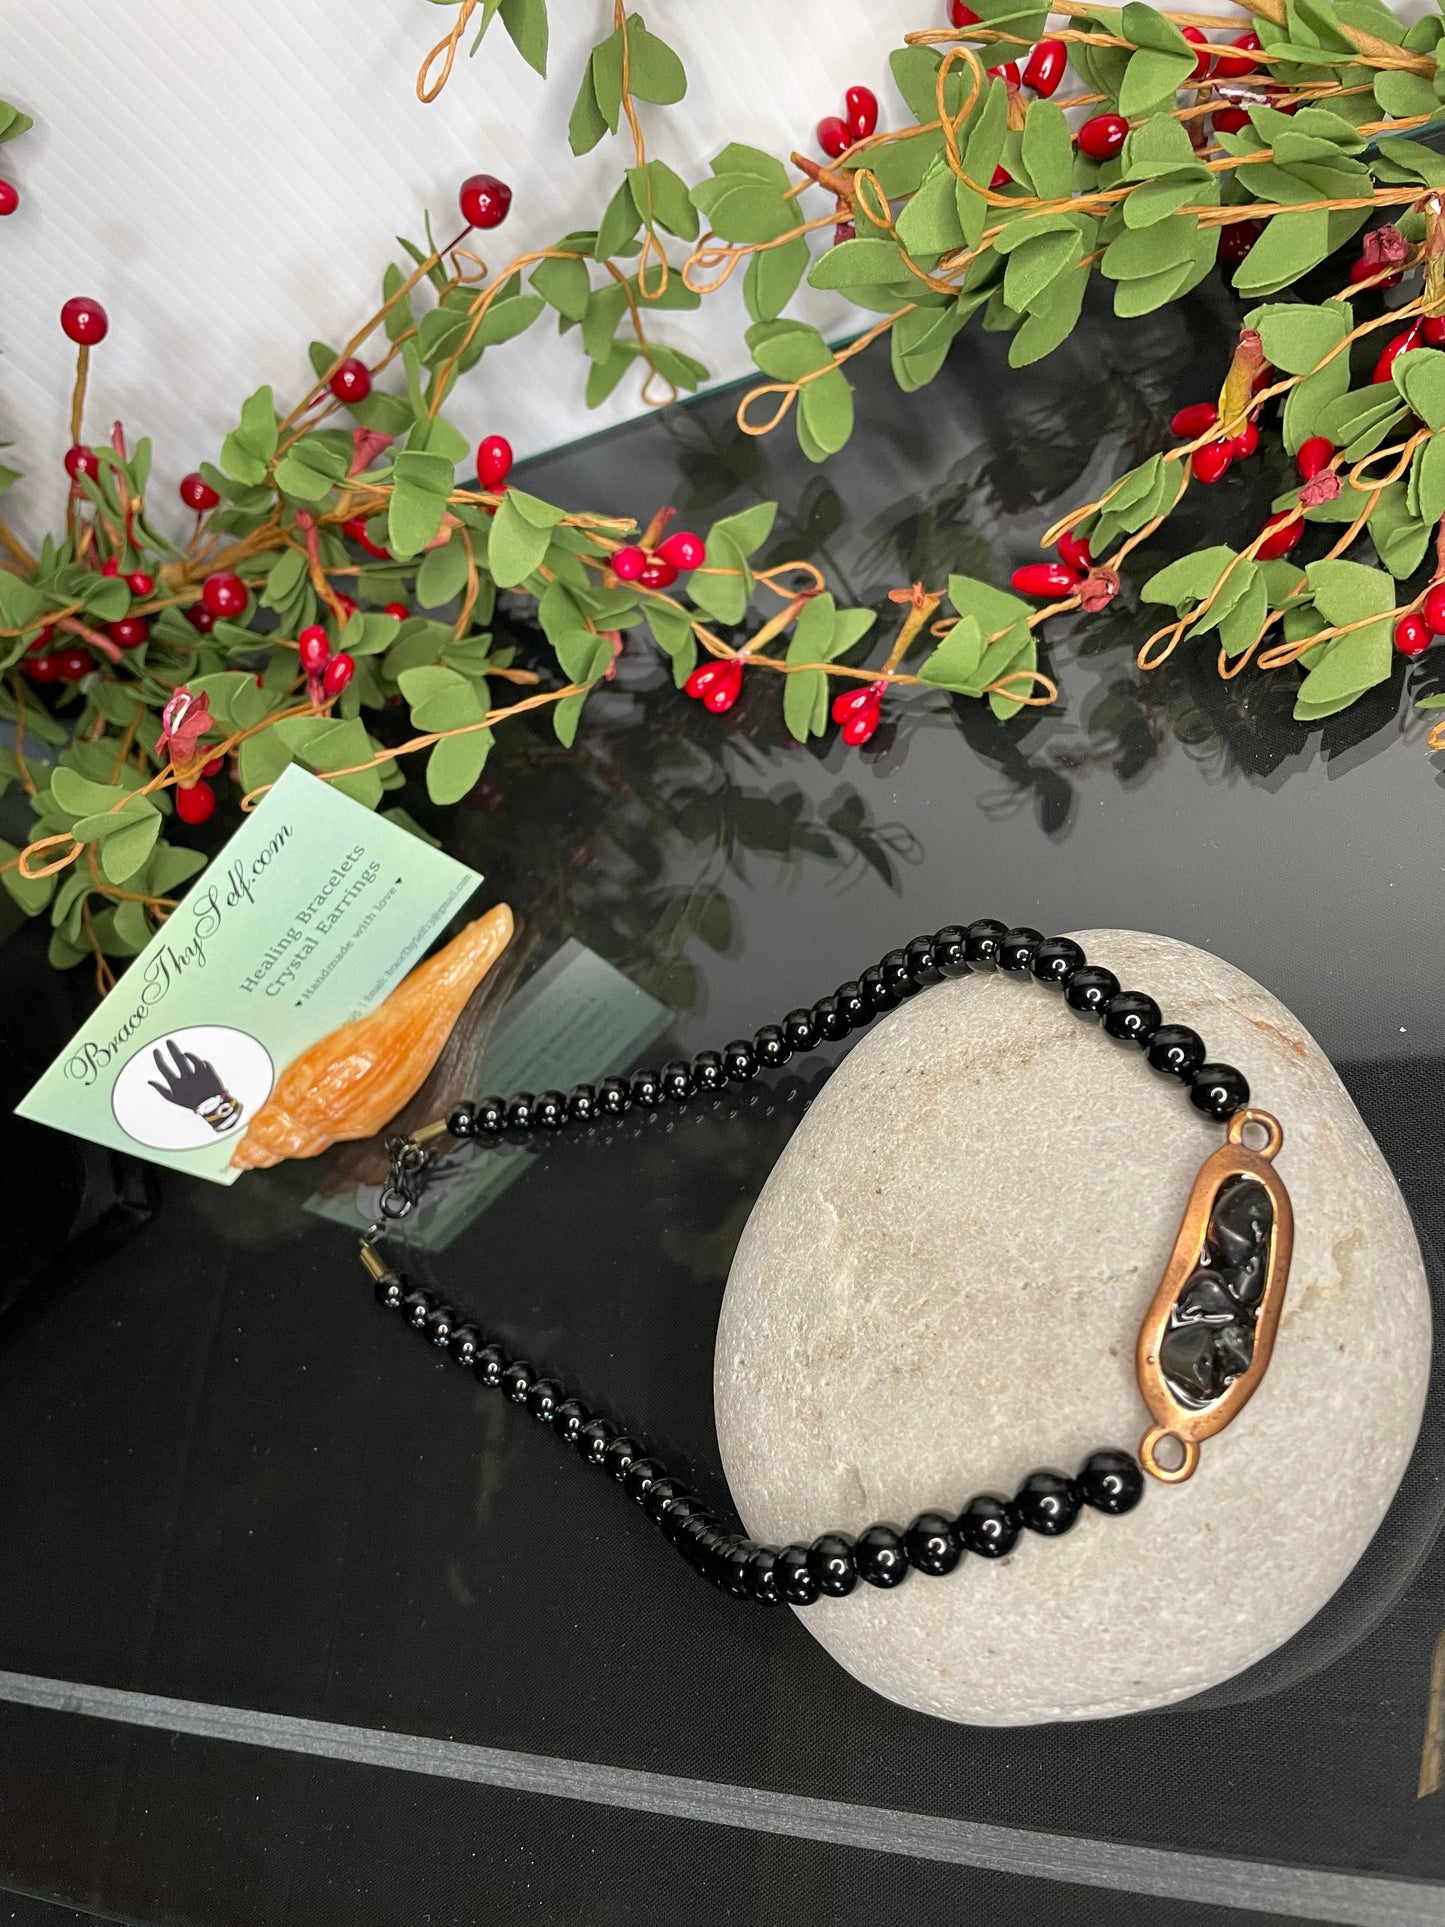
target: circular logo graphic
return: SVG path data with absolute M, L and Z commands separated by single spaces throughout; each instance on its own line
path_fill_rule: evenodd
M 117 1122 L 127 1135 L 151 1149 L 169 1151 L 193 1150 L 239 1133 L 269 1095 L 274 1079 L 274 1067 L 267 1049 L 251 1035 L 226 1026 L 199 1025 L 181 1028 L 136 1052 L 122 1067 L 112 1091 L 112 1109 Z

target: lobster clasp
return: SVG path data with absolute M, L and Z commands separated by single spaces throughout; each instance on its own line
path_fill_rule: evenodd
M 417 1205 L 425 1188 L 431 1157 L 431 1151 L 412 1137 L 393 1136 L 384 1143 L 390 1160 L 389 1172 L 380 1189 L 378 1207 L 383 1218 L 394 1221 L 406 1218 Z
M 1242 1110 L 1229 1121 L 1227 1141 L 1202 1164 L 1191 1189 L 1168 1265 L 1138 1333 L 1135 1370 L 1141 1395 L 1155 1422 L 1140 1443 L 1140 1461 L 1151 1476 L 1166 1482 L 1186 1481 L 1198 1466 L 1200 1441 L 1226 1428 L 1253 1394 L 1267 1369 L 1284 1301 L 1292 1252 L 1293 1221 L 1290 1197 L 1272 1162 L 1284 1140 L 1279 1121 L 1264 1111 Z M 1249 1132 L 1264 1134 L 1256 1147 L 1247 1140 Z

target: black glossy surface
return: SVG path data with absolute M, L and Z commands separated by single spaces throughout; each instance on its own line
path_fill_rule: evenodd
M 863 1691 L 787 1613 L 751 1610 L 709 1590 L 640 1511 L 540 1426 L 375 1307 L 346 1236 L 300 1209 L 315 1173 L 278 1171 L 221 1191 L 158 1174 L 144 1184 L 83 1145 L 11 1125 L 15 1254 L 0 1302 L 44 1268 L 0 1330 L 1 1668 L 303 1717 L 1062 1835 L 1439 1882 L 1445 1878 L 1445 1794 L 1415 1798 L 1432 1647 L 1445 1619 L 1439 1403 L 1394 1510 L 1337 1600 L 1275 1656 L 1201 1700 L 1138 1719 L 1013 1732 L 941 1726 Z M 999 725 L 982 706 L 937 696 L 892 705 L 868 749 L 790 744 L 760 675 L 722 719 L 678 697 L 663 669 L 630 648 L 565 756 L 541 726 L 502 738 L 482 795 L 447 816 L 405 800 L 552 944 L 575 934 L 678 1013 L 657 1064 L 744 1037 L 856 977 L 873 1002 L 915 993 L 903 954 L 914 933 L 989 918 L 1051 932 L 1113 926 L 1166 932 L 1223 954 L 1278 992 L 1330 1052 L 1400 1179 L 1432 1263 L 1442 1234 L 1439 778 L 1401 684 L 1434 685 L 1434 654 L 1320 729 L 1290 721 L 1288 678 L 1216 681 L 1211 651 L 1138 672 L 1139 620 L 1122 607 L 1046 638 L 1061 708 Z M 0 1706 L 0 1882 L 163 1927 L 268 1927 L 287 1918 L 321 1922 L 821 1923 L 934 1919 L 1189 1927 L 1271 1921 L 1263 1912 L 1058 1884 Z M 520 470 L 520 484 L 571 507 L 675 505 L 693 525 L 768 495 L 785 505 L 767 560 L 813 556 L 843 599 L 880 608 L 880 650 L 899 618 L 887 590 L 962 569 L 1004 584 L 1050 520 L 1116 468 L 1164 444 L 1168 413 L 1218 382 L 1236 313 L 1212 291 L 1141 324 L 1089 327 L 1054 360 L 1012 376 L 1002 341 L 971 331 L 934 388 L 900 400 L 876 354 L 858 359 L 859 436 L 821 472 L 787 443 L 739 439 L 726 396 Z M 827 1044 L 716 1096 L 644 1111 L 599 1080 L 599 1126 L 534 1138 L 529 1169 L 421 1280 L 468 1320 L 554 1371 L 603 1412 L 600 1451 L 624 1424 L 698 1493 L 697 1518 L 726 1506 L 711 1422 L 712 1331 L 731 1252 L 761 1182 L 844 1044 Z M 32 928 L 7 940 L 0 1046 L 14 1096 L 63 1042 L 87 986 L 49 975 Z M 1203 540 L 1238 539 L 1281 483 L 1266 462 L 1234 472 L 1198 506 Z M 1018 1173 L 1028 1204 L 1045 1210 L 1047 1174 Z M 896 984 L 865 967 L 896 949 Z M 1180 1092 L 1181 1129 L 1205 1132 Z

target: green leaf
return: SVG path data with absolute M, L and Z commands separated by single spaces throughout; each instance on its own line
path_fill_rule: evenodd
M 659 105 L 674 104 L 686 95 L 686 76 L 681 61 L 668 45 L 645 29 L 640 14 L 631 14 L 626 23 L 629 80 L 634 97 Z
M 745 510 L 736 512 L 715 522 L 708 533 L 705 545 L 710 551 L 716 541 L 721 540 L 729 544 L 744 558 L 751 556 L 765 543 L 772 532 L 777 513 L 777 503 L 763 502 Z
M 1022 157 L 1036 194 L 1050 200 L 1068 196 L 1072 191 L 1074 149 L 1068 124 L 1061 110 L 1049 100 L 1039 99 L 1028 106 L 1022 132 Z
M 743 297 L 749 316 L 756 322 L 776 319 L 793 295 L 809 265 L 810 253 L 805 237 L 797 237 L 780 245 L 760 250 L 750 256 L 743 276 Z
M 1347 303 L 1329 302 L 1318 305 L 1300 303 L 1272 304 L 1252 310 L 1245 318 L 1246 325 L 1259 330 L 1266 357 L 1277 367 L 1288 373 L 1306 374 L 1344 341 L 1351 328 L 1351 316 Z
M 822 669 L 803 671 L 785 676 L 783 694 L 783 715 L 785 726 L 796 741 L 805 742 L 813 735 L 822 735 L 826 728 L 828 696 L 828 677 Z
M 1385 69 L 1374 75 L 1374 96 L 1384 114 L 1394 119 L 1407 119 L 1422 115 L 1433 116 L 1438 105 L 1431 81 L 1423 76 L 1400 70 Z
M 983 190 L 988 188 L 1001 157 L 1007 128 L 1007 86 L 1001 78 L 992 81 L 982 107 L 976 112 L 962 158 L 963 173 L 966 179 L 959 182 L 957 190 L 959 216 L 968 245 L 977 247 L 991 212 Z
M 1233 275 L 1233 285 L 1243 294 L 1269 294 L 1290 285 L 1326 257 L 1330 250 L 1329 215 L 1324 209 L 1276 216 L 1267 221 L 1263 233 Z
M 446 544 L 427 551 L 415 578 L 415 600 L 420 607 L 431 609 L 440 608 L 461 594 L 468 578 L 468 551 L 460 534 L 454 534 Z
M 1395 584 L 1380 570 L 1344 559 L 1322 559 L 1307 565 L 1304 571 L 1310 593 L 1318 610 L 1330 625 L 1344 625 L 1372 616 L 1385 614 L 1394 607 L 1396 598 Z
M 233 479 L 244 484 L 259 485 L 265 481 L 268 465 L 276 452 L 278 432 L 271 386 L 267 385 L 259 389 L 242 405 L 240 425 L 224 439 L 220 459 L 222 468 Z
M 752 576 L 743 551 L 730 537 L 722 524 L 715 524 L 706 540 L 707 560 L 704 566 L 690 574 L 687 591 L 696 606 L 718 621 L 730 625 L 740 622 L 745 614 L 752 592 Z
M 1012 594 L 965 575 L 951 574 L 948 579 L 948 599 L 959 615 L 971 615 L 977 619 L 986 639 L 1003 635 L 1019 623 L 1026 623 L 1033 612 L 1033 605 Z
M 834 368 L 803 384 L 799 392 L 798 403 L 801 422 L 821 454 L 805 449 L 812 459 L 817 460 L 837 452 L 846 444 L 852 432 L 854 417 L 853 389 L 840 369 Z
M 790 184 L 786 168 L 773 155 L 744 143 L 733 142 L 723 148 L 711 163 L 714 175 L 732 174 L 745 176 L 777 190 L 779 194 L 785 193 Z
M 1236 595 L 1222 617 L 1212 612 L 1221 648 L 1226 657 L 1234 657 L 1250 646 L 1259 635 L 1269 614 L 1270 602 L 1267 579 L 1261 566 L 1252 566 L 1244 581 L 1243 592 Z
M 1010 342 L 1009 363 L 1014 368 L 1026 366 L 1052 352 L 1072 331 L 1080 315 L 1089 280 L 1089 271 L 1077 267 L 1056 277 L 1031 303 L 1029 312 Z
M 1416 348 L 1398 355 L 1393 364 L 1393 381 L 1399 392 L 1432 431 L 1445 426 L 1445 353 L 1429 348 Z
M 964 235 L 957 208 L 956 178 L 945 159 L 934 163 L 898 218 L 896 231 L 910 254 L 916 257 L 936 256 L 963 245 Z M 864 280 L 885 281 L 898 275 L 897 259 L 890 263 L 880 254 L 881 273 L 858 277 Z M 840 244 L 841 248 L 874 249 L 890 245 L 869 238 Z M 836 246 L 820 259 L 820 267 L 841 249 Z M 854 256 L 854 260 L 861 263 L 863 256 Z
M 901 316 L 890 332 L 890 351 L 895 379 L 903 392 L 914 392 L 934 379 L 946 358 L 953 341 L 964 321 L 954 305 L 942 308 L 916 308 Z
M 1009 306 L 1017 311 L 1027 310 L 1033 302 L 1056 277 L 1073 269 L 1081 257 L 1082 243 L 1076 231 L 1068 233 L 1046 233 L 1016 249 L 1010 255 L 1004 281 L 1004 298 Z M 1109 259 L 1106 253 L 1104 266 L 1107 273 Z
M 569 144 L 574 155 L 580 156 L 591 150 L 610 129 L 599 104 L 595 87 L 593 63 L 590 59 L 584 69 L 581 84 L 569 119 L 568 132 Z
M 1416 450 L 1412 466 L 1412 479 L 1415 492 L 1416 514 L 1427 524 L 1437 523 L 1445 512 L 1445 438 L 1436 436 Z
M 153 808 L 147 808 L 142 812 L 136 812 L 123 828 L 106 836 L 100 843 L 99 854 L 100 868 L 110 882 L 122 884 L 145 864 L 158 837 L 162 821 L 160 813 Z
M 906 276 L 912 280 L 903 264 L 901 250 L 893 241 L 879 238 L 856 238 L 833 246 L 817 259 L 808 275 L 810 285 L 821 288 L 838 289 L 897 281 Z
M 388 511 L 387 545 L 395 556 L 404 560 L 418 553 L 438 534 L 447 506 L 447 498 L 398 475 L 394 483 Z
M 38 915 L 49 903 L 55 887 L 55 876 L 33 879 L 23 876 L 15 862 L 19 852 L 16 846 L 0 838 L 0 865 L 10 865 L 0 870 L 0 881 L 20 909 L 28 916 Z
M 544 260 L 530 276 L 532 286 L 545 301 L 568 320 L 581 321 L 586 312 L 590 293 L 590 279 L 585 260 L 559 257 Z
M 506 500 L 534 528 L 550 530 L 563 520 L 566 512 L 560 508 L 513 486 L 506 491 Z
M 132 793 L 123 786 L 97 783 L 86 778 L 63 762 L 52 771 L 50 793 L 63 810 L 73 817 L 90 817 L 126 803 Z
M 985 682 L 992 678 L 981 669 L 986 647 L 984 632 L 977 618 L 971 615 L 960 615 L 937 648 L 918 671 L 921 681 L 970 696 L 980 695 Z
M 570 748 L 574 742 L 583 706 L 590 692 L 584 690 L 566 698 L 552 708 L 552 718 L 555 735 L 562 746 Z
M 599 223 L 594 251 L 595 257 L 600 261 L 619 254 L 633 241 L 641 225 L 642 217 L 631 184 L 633 170 L 629 170 L 608 204 Z
M 1152 575 L 1142 586 L 1139 592 L 1141 601 L 1173 605 L 1178 613 L 1184 613 L 1187 606 L 1200 602 L 1212 591 L 1226 567 L 1234 561 L 1237 552 L 1228 546 L 1217 545 L 1181 558 Z
M 1126 228 L 1134 229 L 1151 227 L 1173 216 L 1182 206 L 1217 200 L 1217 187 L 1212 195 L 1210 191 L 1214 184 L 1208 176 L 1198 178 L 1182 173 L 1174 173 L 1165 178 L 1143 181 L 1135 187 L 1123 204 L 1122 215 Z
M 545 557 L 550 539 L 549 527 L 539 527 L 524 514 L 514 499 L 515 491 L 508 489 L 492 525 L 488 553 L 488 567 L 498 587 L 517 587 L 533 574 Z
M 1445 156 L 1411 139 L 1393 137 L 1380 139 L 1376 144 L 1376 151 L 1385 160 L 1401 170 L 1404 174 L 1424 185 L 1435 186 L 1445 185 Z
M 546 77 L 548 49 L 548 24 L 546 0 L 500 0 L 499 13 L 506 30 L 523 59 L 540 75 Z
M 690 198 L 719 237 L 728 241 L 757 243 L 776 239 L 800 224 L 796 211 L 777 189 L 743 173 L 727 173 L 697 183 L 690 191 Z
M 260 607 L 274 609 L 282 608 L 304 581 L 307 571 L 306 556 L 300 547 L 286 550 L 273 565 L 268 576 L 265 590 L 260 600 Z
M 471 791 L 480 776 L 494 741 L 490 728 L 444 738 L 433 746 L 427 759 L 426 782 L 429 798 L 438 805 L 454 804 Z
M 359 719 L 299 718 L 279 723 L 259 737 L 247 739 L 242 748 L 273 735 L 280 738 L 286 751 L 318 772 L 339 771 L 365 762 L 378 752 Z M 335 778 L 334 787 L 369 808 L 376 808 L 384 791 L 379 767 Z
M 775 322 L 755 324 L 747 330 L 745 338 L 759 368 L 772 379 L 787 382 L 832 366 L 836 358 L 817 329 L 801 322 L 780 319 Z
M 635 203 L 648 227 L 661 227 L 679 238 L 693 240 L 699 232 L 698 217 L 685 183 L 673 170 L 660 160 L 654 159 L 641 168 L 633 167 L 626 172 Z
M 1166 114 L 1153 115 L 1129 132 L 1119 158 L 1120 178 L 1127 182 L 1145 182 L 1180 172 L 1193 176 L 1204 172 L 1184 126 Z
M 1167 103 L 1172 104 L 1175 93 L 1191 74 L 1197 57 L 1180 36 L 1185 52 L 1164 52 L 1145 46 L 1129 59 L 1119 97 L 1119 111 L 1128 120 L 1146 114 Z
M 1368 527 L 1371 541 L 1381 562 L 1398 581 L 1411 576 L 1422 562 L 1431 537 L 1432 527 L 1412 513 L 1405 482 L 1397 482 L 1383 489 L 1370 516 Z

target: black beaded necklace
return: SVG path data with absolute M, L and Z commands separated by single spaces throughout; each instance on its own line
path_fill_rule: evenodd
M 707 1507 L 642 1446 L 524 1358 L 511 1358 L 456 1311 L 387 1266 L 376 1249 L 382 1222 L 365 1234 L 361 1254 L 380 1303 L 572 1446 L 585 1461 L 610 1473 L 696 1571 L 733 1597 L 801 1607 L 852 1592 L 859 1580 L 889 1590 L 916 1572 L 943 1577 L 968 1553 L 990 1560 L 1008 1555 L 1023 1530 L 1054 1538 L 1071 1531 L 1085 1505 L 1108 1516 L 1129 1512 L 1143 1495 L 1143 1470 L 1168 1483 L 1189 1478 L 1198 1462 L 1200 1441 L 1224 1428 L 1252 1394 L 1267 1367 L 1285 1292 L 1292 1242 L 1290 1199 L 1272 1164 L 1284 1135 L 1270 1114 L 1248 1108 L 1249 1084 L 1234 1066 L 1206 1061 L 1205 1043 L 1191 1027 L 1164 1023 L 1157 1003 L 1143 992 L 1122 989 L 1111 970 L 1088 962 L 1076 941 L 985 919 L 915 939 L 818 1002 L 723 1048 L 572 1090 L 493 1096 L 457 1106 L 445 1122 L 387 1142 L 393 1165 L 379 1200 L 383 1221 L 407 1217 L 426 1187 L 431 1143 L 443 1135 L 495 1144 L 531 1131 L 550 1132 L 716 1092 L 860 1028 L 940 980 L 991 967 L 1062 990 L 1067 1007 L 1122 1044 L 1139 1047 L 1153 1071 L 1184 1084 L 1194 1108 L 1227 1127 L 1226 1142 L 1205 1161 L 1191 1190 L 1172 1255 L 1139 1333 L 1135 1364 L 1141 1394 L 1155 1421 L 1135 1456 L 1114 1447 L 1094 1452 L 1073 1477 L 1047 1468 L 1029 1474 L 1011 1498 L 979 1493 L 957 1513 L 922 1511 L 905 1529 L 879 1522 L 854 1537 L 838 1530 L 780 1548 L 758 1544 Z M 1250 1127 L 1264 1134 L 1258 1149 L 1245 1141 Z

